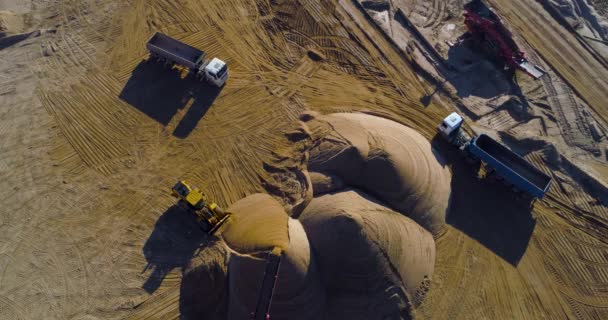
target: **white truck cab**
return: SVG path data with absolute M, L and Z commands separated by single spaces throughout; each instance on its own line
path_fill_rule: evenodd
M 447 138 L 451 137 L 453 133 L 457 132 L 463 122 L 463 118 L 457 113 L 453 112 L 444 119 L 437 129 L 439 133 L 443 136 Z
M 228 71 L 227 64 L 223 61 L 217 58 L 213 58 L 212 60 L 205 64 L 201 66 L 201 70 L 198 71 L 203 74 L 204 79 L 218 87 L 222 87 L 225 83 L 228 77 Z

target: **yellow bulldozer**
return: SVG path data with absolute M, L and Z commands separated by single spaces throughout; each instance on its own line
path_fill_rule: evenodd
M 179 199 L 179 204 L 196 215 L 202 230 L 212 235 L 227 219 L 231 215 L 222 209 L 215 203 L 209 200 L 203 192 L 197 188 L 188 184 L 184 180 L 178 181 L 172 189 L 172 195 Z

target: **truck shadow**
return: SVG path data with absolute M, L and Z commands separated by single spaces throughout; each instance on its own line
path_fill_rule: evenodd
M 452 67 L 453 72 L 446 76 L 448 80 L 455 88 L 459 97 L 464 98 L 472 96 L 488 99 L 509 93 L 512 87 L 511 82 L 508 76 L 508 72 L 499 68 L 498 63 L 490 60 L 482 52 L 476 52 L 475 46 L 469 43 L 469 40 L 465 40 L 451 46 L 448 51 L 448 55 L 447 64 Z
M 526 250 L 534 229 L 536 222 L 532 215 L 530 202 L 519 199 L 513 191 L 499 182 L 493 182 L 486 179 L 479 179 L 474 171 L 475 166 L 468 163 L 463 159 L 458 150 L 437 135 L 431 142 L 433 147 L 442 151 L 445 161 L 452 167 L 451 198 L 450 207 L 447 213 L 446 222 L 450 225 L 474 239 L 512 265 L 516 266 L 524 254 Z
M 173 131 L 173 135 L 178 138 L 184 139 L 192 132 L 220 93 L 221 89 L 204 82 L 200 82 L 191 76 L 182 77 L 181 70 L 165 68 L 162 64 L 148 60 L 144 60 L 138 64 L 120 93 L 119 98 L 166 127 L 180 109 L 188 108 L 187 112 Z
M 143 253 L 146 260 L 147 264 L 143 271 L 152 269 L 152 273 L 142 286 L 146 292 L 152 293 L 158 289 L 165 278 L 173 269 L 180 268 L 183 270 L 198 251 L 207 246 L 210 240 L 208 235 L 201 230 L 195 217 L 175 204 L 162 214 L 158 219 L 151 234 L 147 240 L 143 248 Z

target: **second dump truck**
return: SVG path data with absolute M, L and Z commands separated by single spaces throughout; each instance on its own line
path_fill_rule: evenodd
M 207 60 L 205 52 L 195 48 L 157 31 L 147 42 L 147 49 L 149 50 L 151 58 L 169 65 L 180 65 L 186 68 L 200 80 L 204 80 L 218 87 L 222 87 L 225 83 L 228 77 L 228 68 L 225 62 L 217 58 Z
M 471 137 L 462 129 L 463 119 L 459 114 L 454 112 L 445 118 L 441 124 L 437 128 L 440 135 L 449 142 L 457 147 L 469 157 L 482 161 L 488 167 L 492 170 L 508 184 L 527 195 L 532 199 L 539 199 L 543 197 L 549 188 L 551 181 L 550 177 L 520 156 L 487 135 L 483 134 Z

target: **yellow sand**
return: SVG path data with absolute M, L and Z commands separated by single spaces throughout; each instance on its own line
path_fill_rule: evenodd
M 425 138 L 414 130 L 391 120 L 364 114 L 346 113 L 336 113 L 322 116 L 314 116 L 306 122 L 312 132 L 315 145 L 310 155 L 309 170 L 337 175 L 348 185 L 359 188 L 375 196 L 396 210 L 410 217 L 435 235 L 439 234 L 443 228 L 451 190 L 450 185 L 451 178 L 448 168 L 442 165 L 442 161 Z
M 324 195 L 314 199 L 302 214 L 300 218 L 319 263 L 319 267 L 328 295 L 328 309 L 333 318 L 349 319 L 354 318 L 362 319 L 375 318 L 380 314 L 384 316 L 394 316 L 398 314 L 409 313 L 411 307 L 417 305 L 421 300 L 432 274 L 435 260 L 435 244 L 431 234 L 412 220 L 377 203 L 373 198 L 354 190 L 349 190 L 337 193 Z
M 248 251 L 253 254 L 233 252 L 228 261 L 228 319 L 246 319 L 255 309 L 264 273 L 267 251 L 261 250 L 284 240 L 275 235 L 288 234 L 272 302 L 272 314 L 274 318 L 305 319 L 321 319 L 324 315 L 331 319 L 366 319 L 378 316 L 410 316 L 414 306 L 419 304 L 427 288 L 433 269 L 435 257 L 435 247 L 432 235 L 412 220 L 378 203 L 369 196 L 355 190 L 346 190 L 333 194 L 326 194 L 312 200 L 298 220 L 287 218 L 285 211 L 279 210 L 278 202 L 269 196 L 253 195 L 237 202 L 229 208 L 236 218 L 229 222 L 223 235 L 229 247 L 238 247 L 241 252 Z M 262 232 L 253 235 L 238 230 L 250 222 L 242 217 L 255 217 L 264 223 L 252 227 L 268 231 L 268 240 Z M 243 237 L 238 242 L 247 242 L 237 244 L 233 239 L 238 235 Z
M 311 254 L 309 243 L 303 228 L 299 221 L 289 218 L 288 229 L 290 240 L 288 248 L 284 250 L 272 301 L 272 317 L 278 319 L 321 319 L 324 311 L 325 295 L 314 258 Z M 231 256 L 228 265 L 228 282 L 229 292 L 228 319 L 248 319 L 255 308 L 258 298 L 260 288 L 264 275 L 267 252 L 251 255 L 244 255 L 236 253 Z
M 226 210 L 231 213 L 230 221 L 222 234 L 224 239 L 230 248 L 240 253 L 248 253 L 272 250 L 275 247 L 279 247 L 284 250 L 288 248 L 289 238 L 287 229 L 288 217 L 283 207 L 274 199 L 270 196 L 265 194 L 255 194 L 238 201 Z

